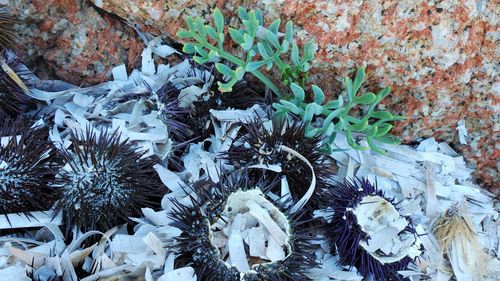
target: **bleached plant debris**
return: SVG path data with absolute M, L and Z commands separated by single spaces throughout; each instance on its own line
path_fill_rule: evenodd
M 240 272 L 248 272 L 254 264 L 259 264 L 267 262 L 275 262 L 283 259 L 290 254 L 291 250 L 289 243 L 290 235 L 290 227 L 286 216 L 270 202 L 266 199 L 260 190 L 255 189 L 246 191 L 238 191 L 230 195 L 220 219 L 211 225 L 213 239 L 212 244 L 217 247 L 221 253 L 228 253 L 226 262 L 229 260 Z M 248 259 L 254 259 L 251 263 Z M 250 251 L 247 253 L 246 248 Z

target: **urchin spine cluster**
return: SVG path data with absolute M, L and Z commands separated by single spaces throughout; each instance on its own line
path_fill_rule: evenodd
M 407 268 L 408 264 L 420 253 L 421 245 L 410 217 L 399 216 L 396 205 L 392 200 L 385 197 L 384 193 L 366 179 L 357 179 L 352 181 L 347 180 L 323 191 L 321 195 L 321 204 L 323 208 L 333 208 L 333 214 L 327 220 L 324 226 L 325 235 L 331 246 L 332 252 L 336 250 L 339 256 L 339 264 L 347 266 L 355 266 L 363 276 L 377 280 L 406 280 L 397 272 Z M 398 235 L 412 236 L 414 243 L 410 245 L 407 253 L 400 256 L 386 256 L 382 253 L 368 251 L 370 237 L 367 229 L 361 221 L 376 221 L 383 216 L 383 208 L 396 213 L 399 218 L 392 218 L 391 222 L 398 220 L 405 220 L 405 226 Z M 371 204 L 378 204 L 374 213 L 363 212 L 363 207 Z M 370 215 L 358 218 L 361 213 Z
M 180 91 L 172 82 L 167 82 L 157 91 L 158 101 L 158 109 L 160 113 L 160 118 L 167 127 L 172 138 L 178 142 L 186 142 L 192 135 L 190 128 L 186 124 L 189 114 L 189 109 L 180 107 L 180 103 L 178 97 Z
M 50 161 L 54 151 L 52 144 L 48 140 L 48 131 L 46 127 L 42 125 L 34 125 L 28 120 L 22 118 L 18 118 L 14 120 L 3 120 L 3 124 L 0 127 L 0 135 L 1 139 L 0 148 L 0 214 L 17 213 L 25 213 L 33 211 L 47 211 L 52 205 L 53 201 L 52 190 L 48 187 L 53 183 L 55 172 L 58 169 Z
M 35 104 L 26 94 L 28 90 L 27 82 L 24 76 L 30 72 L 25 66 L 20 63 L 13 51 L 9 50 L 15 42 L 16 35 L 14 31 L 14 24 L 18 21 L 1 7 L 0 12 L 0 74 L 0 118 L 15 118 L 22 113 Z
M 0 51 L 8 47 L 13 43 L 15 36 L 13 25 L 16 23 L 16 19 L 11 15 L 2 9 L 1 11 L 0 9 Z
M 71 148 L 63 150 L 59 153 L 65 164 L 58 174 L 61 183 L 59 199 L 55 206 L 57 212 L 63 212 L 67 228 L 73 225 L 78 226 L 82 231 L 89 230 L 106 230 L 120 223 L 126 222 L 129 215 L 138 215 L 141 207 L 159 205 L 160 198 L 165 192 L 158 177 L 153 168 L 155 161 L 149 158 L 141 158 L 141 154 L 137 153 L 134 146 L 126 140 L 121 140 L 118 132 L 109 133 L 105 131 L 98 133 L 88 128 L 86 132 L 71 132 Z
M 234 142 L 230 149 L 223 156 L 229 163 L 237 167 L 243 167 L 256 164 L 279 165 L 282 171 L 281 174 L 287 177 L 292 196 L 296 199 L 304 195 L 311 182 L 312 178 L 311 170 L 305 162 L 294 156 L 282 150 L 280 146 L 286 146 L 296 151 L 309 161 L 313 167 L 315 173 L 318 178 L 323 179 L 331 175 L 334 165 L 320 150 L 323 140 L 320 136 L 315 136 L 309 139 L 304 137 L 305 126 L 297 121 L 295 122 L 273 118 L 272 121 L 272 128 L 267 128 L 261 120 L 257 120 L 243 126 L 243 134 L 238 142 Z
M 35 103 L 33 99 L 26 94 L 33 85 L 35 83 L 31 80 L 35 79 L 31 71 L 24 65 L 23 65 L 14 52 L 8 49 L 6 49 L 0 52 L 0 63 L 1 67 L 0 72 L 0 118 L 15 118 L 35 108 Z
M 305 274 L 310 269 L 317 267 L 314 255 L 314 246 L 312 246 L 309 232 L 301 227 L 302 223 L 296 216 L 289 215 L 282 205 L 276 205 L 289 220 L 290 228 L 290 252 L 285 259 L 269 263 L 264 263 L 252 266 L 251 270 L 242 273 L 235 267 L 228 264 L 221 258 L 219 249 L 211 243 L 211 225 L 217 221 L 223 219 L 223 213 L 229 197 L 236 192 L 255 190 L 257 185 L 264 191 L 271 189 L 273 184 L 251 182 L 247 176 L 246 172 L 242 174 L 238 172 L 230 176 L 224 176 L 219 183 L 204 183 L 199 186 L 210 186 L 207 188 L 194 188 L 196 195 L 191 197 L 192 204 L 183 204 L 176 200 L 172 200 L 173 208 L 169 216 L 173 221 L 171 225 L 180 229 L 183 233 L 176 238 L 176 249 L 179 255 L 176 259 L 178 267 L 189 265 L 194 267 L 199 280 L 226 280 L 230 281 L 243 280 L 249 281 L 264 280 L 276 281 L 281 280 L 310 280 Z

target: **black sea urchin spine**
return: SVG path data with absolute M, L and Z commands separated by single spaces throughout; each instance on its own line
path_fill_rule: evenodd
M 397 273 L 405 269 L 412 260 L 408 255 L 396 262 L 383 264 L 367 252 L 364 248 L 360 246 L 360 241 L 366 241 L 370 238 L 361 228 L 358 223 L 356 216 L 352 210 L 356 208 L 366 196 L 379 196 L 394 206 L 396 205 L 393 200 L 385 198 L 384 193 L 366 179 L 358 179 L 351 181 L 346 180 L 330 188 L 322 191 L 320 204 L 322 208 L 333 208 L 333 214 L 330 223 L 325 223 L 324 229 L 327 239 L 330 242 L 333 253 L 336 250 L 339 256 L 339 264 L 346 266 L 355 266 L 360 273 L 364 276 L 374 278 L 374 280 L 407 280 Z M 407 226 L 403 231 L 415 234 L 415 230 L 409 217 L 404 217 L 408 222 Z
M 189 114 L 190 110 L 186 108 L 181 108 L 179 103 L 178 96 L 180 91 L 172 82 L 168 82 L 160 88 L 157 93 L 159 100 L 160 119 L 166 124 L 172 139 L 178 142 L 185 142 L 192 138 L 192 133 L 189 127 L 186 123 L 189 118 Z
M 247 190 L 258 187 L 264 192 L 271 189 L 276 182 L 268 184 L 258 181 L 251 181 L 245 172 L 236 172 L 229 176 L 223 176 L 219 183 L 204 182 L 197 183 L 194 188 L 196 196 L 191 197 L 192 204 L 189 206 L 182 204 L 176 200 L 171 201 L 174 206 L 169 216 L 173 221 L 171 225 L 180 229 L 183 233 L 175 238 L 177 243 L 175 247 L 178 253 L 176 266 L 192 266 L 195 270 L 199 280 L 221 280 L 234 281 L 238 280 L 255 281 L 267 280 L 271 281 L 292 280 L 310 280 L 305 274 L 310 269 L 317 267 L 314 254 L 315 249 L 311 242 L 312 238 L 301 222 L 300 215 L 289 216 L 282 205 L 276 204 L 288 217 L 290 223 L 292 236 L 290 240 L 292 253 L 283 260 L 264 265 L 259 265 L 250 272 L 244 274 L 240 272 L 233 266 L 229 266 L 219 256 L 219 250 L 210 243 L 210 225 L 220 218 L 225 204 L 232 193 L 238 190 Z
M 27 95 L 27 91 L 34 85 L 36 78 L 30 70 L 25 65 L 21 63 L 14 52 L 8 49 L 4 49 L 0 54 L 0 62 L 1 66 L 0 73 L 0 118 L 15 118 L 20 115 L 29 111 L 35 109 L 35 101 Z
M 14 28 L 14 24 L 17 22 L 15 18 L 2 9 L 1 11 L 0 9 L 0 51 L 10 46 L 14 43 L 15 35 Z
M 0 214 L 17 213 L 25 213 L 33 211 L 45 211 L 51 208 L 54 201 L 52 195 L 52 191 L 49 187 L 53 182 L 57 167 L 51 163 L 51 157 L 54 153 L 54 149 L 51 142 L 48 141 L 48 129 L 43 125 L 38 125 L 32 126 L 32 123 L 25 119 L 21 118 L 14 120 L 2 120 L 0 127 L 0 135 L 1 139 L 0 152 Z
M 61 151 L 60 155 L 66 164 L 61 170 L 58 175 L 62 182 L 59 192 L 60 199 L 56 204 L 56 210 L 63 213 L 67 229 L 74 224 L 82 230 L 106 230 L 118 224 L 126 222 L 129 216 L 140 214 L 140 207 L 153 207 L 158 206 L 165 190 L 153 168 L 155 161 L 148 158 L 141 158 L 142 154 L 137 153 L 134 146 L 126 140 L 121 141 L 119 132 L 110 133 L 106 132 L 97 133 L 91 129 L 87 128 L 87 132 L 71 132 L 71 139 L 72 143 L 70 148 Z
M 325 155 L 320 151 L 323 140 L 319 135 L 308 139 L 304 137 L 305 126 L 297 121 L 291 123 L 286 120 L 273 118 L 272 121 L 272 131 L 266 128 L 261 120 L 256 120 L 251 123 L 243 125 L 242 134 L 239 140 L 232 145 L 228 152 L 221 156 L 237 168 L 255 164 L 278 165 L 281 167 L 281 175 L 286 176 L 290 187 L 290 191 L 294 199 L 297 200 L 305 194 L 312 180 L 312 175 L 311 170 L 305 162 L 298 158 L 282 150 L 280 146 L 285 146 L 294 150 L 306 158 L 311 164 L 318 179 L 318 188 L 333 173 L 335 166 L 333 162 Z

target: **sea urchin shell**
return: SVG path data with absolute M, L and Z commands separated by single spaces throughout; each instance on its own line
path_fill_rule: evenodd
M 249 183 L 246 173 L 237 172 L 230 176 L 224 176 L 218 184 L 207 182 L 195 189 L 196 196 L 192 196 L 192 204 L 185 205 L 175 200 L 172 201 L 174 207 L 170 215 L 173 221 L 171 225 L 180 229 L 183 233 L 176 238 L 178 251 L 177 266 L 183 266 L 190 265 L 194 267 L 199 280 L 225 280 L 229 281 L 244 280 L 248 281 L 265 280 L 273 281 L 284 280 L 309 280 L 305 274 L 307 270 L 316 267 L 316 263 L 314 259 L 314 247 L 310 244 L 311 239 L 308 233 L 296 217 L 292 218 L 280 205 L 267 198 L 260 189 L 267 190 L 271 186 L 261 183 Z
M 405 269 L 411 261 L 421 254 L 421 242 L 416 234 L 410 218 L 400 215 L 392 200 L 385 198 L 382 191 L 365 179 L 360 179 L 351 182 L 346 180 L 329 189 L 324 190 L 322 196 L 322 208 L 333 208 L 333 215 L 326 219 L 332 221 L 325 224 L 325 232 L 333 250 L 337 249 L 339 257 L 339 264 L 356 267 L 363 276 L 377 280 L 401 280 L 405 279 L 397 272 Z
M 248 124 L 243 125 L 243 134 L 231 147 L 223 156 L 229 163 L 237 167 L 243 167 L 256 164 L 277 165 L 281 167 L 281 175 L 286 176 L 290 187 L 290 191 L 294 199 L 301 197 L 306 193 L 308 187 L 311 183 L 312 177 L 311 170 L 305 162 L 280 148 L 281 146 L 285 146 L 294 150 L 300 154 L 311 163 L 317 177 L 321 179 L 325 177 L 330 176 L 335 166 L 320 150 L 323 141 L 321 137 L 317 136 L 310 138 L 305 138 L 304 133 L 305 127 L 297 121 L 291 122 L 284 120 L 273 118 L 270 125 L 258 120 Z
M 18 117 L 16 120 L 3 120 L 0 130 L 0 214 L 17 213 L 23 213 L 33 211 L 44 211 L 48 209 L 52 206 L 53 201 L 50 196 L 49 183 L 54 177 L 55 169 L 50 163 L 50 157 L 53 152 L 53 146 L 48 140 L 48 135 L 47 128 L 42 125 L 38 125 L 31 126 L 27 120 Z
M 126 140 L 120 140 L 120 134 L 116 132 L 112 133 L 103 132 L 98 133 L 88 128 L 86 133 L 71 132 L 72 148 L 62 150 L 60 154 L 66 163 L 58 175 L 62 181 L 62 186 L 60 190 L 60 198 L 55 207 L 57 211 L 62 211 L 67 226 L 76 225 L 83 231 L 88 230 L 106 230 L 120 223 L 126 222 L 129 215 L 135 215 L 140 213 L 140 208 L 158 205 L 161 196 L 165 193 L 158 177 L 153 168 L 155 161 L 149 158 L 143 159 L 141 154 L 135 152 L 135 147 Z

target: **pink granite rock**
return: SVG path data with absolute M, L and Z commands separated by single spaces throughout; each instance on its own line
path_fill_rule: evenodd
M 172 1 L 144 0 L 89 0 L 97 7 L 111 14 L 138 24 L 144 30 L 176 40 L 175 33 L 184 26 L 185 16 L 201 16 L 209 20 L 213 7 L 218 7 L 223 11 L 227 24 L 234 25 L 237 21 L 234 16 L 237 7 L 262 8 L 268 21 L 280 17 L 283 21 L 293 19 L 300 43 L 314 38 L 318 46 L 313 72 L 312 81 L 320 85 L 330 96 L 335 97 L 341 92 L 340 78 L 352 72 L 358 66 L 367 66 L 368 87 L 374 90 L 390 85 L 394 93 L 383 103 L 389 110 L 409 116 L 407 121 L 399 123 L 395 131 L 407 142 L 422 137 L 434 137 L 454 144 L 477 169 L 476 175 L 480 182 L 498 192 L 500 134 L 499 121 L 500 81 L 496 72 L 499 34 L 497 13 L 499 6 L 495 1 L 473 0 L 431 2 L 410 0 L 367 1 L 287 0 L 264 1 L 244 0 L 229 1 L 221 0 L 194 0 Z M 96 12 L 96 8 L 89 5 L 70 4 L 78 1 L 34 1 L 19 0 L 14 6 L 21 19 L 25 21 L 23 40 L 32 44 L 28 49 L 28 58 L 39 54 L 57 76 L 73 83 L 94 83 L 106 79 L 112 66 L 124 62 L 131 68 L 138 58 L 141 44 L 128 28 L 110 15 Z M 456 127 L 459 120 L 464 120 L 468 133 L 468 145 L 459 144 Z
M 64 0 L 38 0 L 28 1 L 24 0 L 4 1 L 0 0 L 0 5 L 9 2 L 7 9 L 18 18 L 20 23 L 14 27 L 19 31 L 19 50 L 23 59 L 36 70 L 39 75 L 44 76 L 49 72 L 50 76 L 79 85 L 90 85 L 109 79 L 112 67 L 125 62 L 130 69 L 140 61 L 140 54 L 144 45 L 136 36 L 134 30 L 123 25 L 121 20 L 106 15 L 102 15 L 88 5 L 81 5 L 86 1 Z

